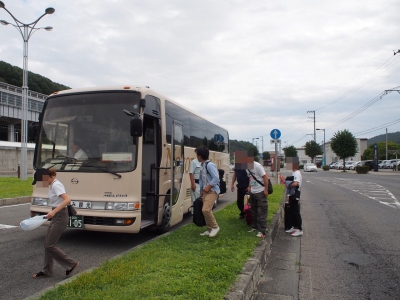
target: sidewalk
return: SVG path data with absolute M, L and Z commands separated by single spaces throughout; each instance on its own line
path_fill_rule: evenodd
M 272 246 L 275 242 L 276 237 L 279 236 L 278 232 L 280 227 L 279 226 L 283 221 L 283 197 L 277 213 L 274 217 L 270 226 L 268 226 L 268 231 L 266 234 L 265 239 L 261 241 L 259 246 L 254 250 L 253 255 L 245 264 L 240 275 L 239 273 L 236 281 L 231 287 L 227 294 L 225 295 L 224 300 L 238 300 L 261 299 L 265 299 L 263 295 L 259 296 L 262 298 L 252 298 L 257 296 L 257 285 L 264 280 L 263 276 L 269 272 L 267 263 L 271 253 Z M 282 300 L 286 298 L 278 298 Z M 268 299 L 274 299 L 273 297 Z M 300 239 L 298 239 L 299 243 Z
M 282 300 L 287 299 L 298 299 L 300 265 L 300 245 L 301 239 L 292 237 L 292 236 L 284 231 L 283 222 L 281 222 L 273 245 L 270 257 L 267 262 L 252 298 L 252 300 L 271 299 L 278 299 Z

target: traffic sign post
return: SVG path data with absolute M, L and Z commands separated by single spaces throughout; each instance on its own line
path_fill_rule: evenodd
M 276 129 L 273 129 L 270 133 L 271 138 L 276 140 L 280 138 L 281 137 L 281 133 L 280 130 Z
M 275 144 L 275 154 L 274 161 L 275 173 L 276 181 L 278 184 L 278 150 L 277 148 L 280 141 L 281 134 L 280 130 L 276 129 L 273 129 L 270 133 L 271 138 L 273 139 L 273 143 Z M 271 142 L 272 144 L 272 139 Z

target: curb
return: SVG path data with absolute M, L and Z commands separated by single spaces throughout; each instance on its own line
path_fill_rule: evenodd
M 261 275 L 271 251 L 271 249 L 279 228 L 279 224 L 282 218 L 283 211 L 282 206 L 283 201 L 285 201 L 285 196 L 283 196 L 279 208 L 272 221 L 272 225 L 268 229 L 270 234 L 267 234 L 265 238 L 256 248 L 253 253 L 253 256 L 245 264 L 241 272 L 238 276 L 235 283 L 231 287 L 228 292 L 224 297 L 224 300 L 247 300 L 251 299 L 253 294 L 256 290 Z
M 30 203 L 30 196 L 23 196 L 25 197 L 10 198 L 6 198 L 0 199 L 0 206 L 13 205 L 19 204 Z

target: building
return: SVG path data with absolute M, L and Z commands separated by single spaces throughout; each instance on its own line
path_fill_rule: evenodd
M 15 172 L 18 170 L 18 166 L 20 162 L 21 146 L 21 127 L 22 105 L 22 88 L 0 82 L 0 165 L 0 171 Z M 28 125 L 33 122 L 37 122 L 39 115 L 42 111 L 45 100 L 48 96 L 32 91 L 28 91 Z M 27 154 L 28 161 L 27 165 L 28 169 L 28 173 L 32 173 L 33 165 L 34 144 L 28 142 L 34 142 L 28 135 Z
M 358 151 L 355 156 L 347 158 L 346 157 L 346 161 L 361 161 L 362 159 L 362 155 L 367 147 L 367 143 L 368 139 L 364 138 L 356 138 L 358 149 Z M 330 146 L 330 142 L 325 143 L 326 149 L 326 164 L 330 164 L 330 163 L 338 161 L 339 159 L 335 153 L 332 150 Z
M 21 142 L 21 129 L 22 107 L 22 88 L 0 82 L 0 141 Z M 43 106 L 47 95 L 42 94 L 32 91 L 28 91 L 28 125 L 33 122 L 37 122 L 39 115 L 42 111 Z M 29 136 L 27 141 L 30 142 Z

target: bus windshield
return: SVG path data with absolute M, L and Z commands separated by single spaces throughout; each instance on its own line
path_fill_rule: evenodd
M 49 97 L 43 112 L 43 117 L 35 159 L 35 168 L 54 168 L 60 171 L 91 172 L 127 172 L 136 169 L 137 153 L 137 138 L 132 138 L 130 134 L 130 117 L 124 114 L 123 109 L 134 112 L 139 112 L 140 93 L 129 91 L 124 92 L 69 94 Z

